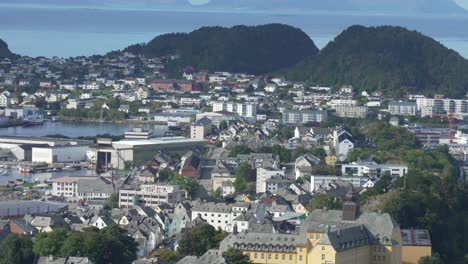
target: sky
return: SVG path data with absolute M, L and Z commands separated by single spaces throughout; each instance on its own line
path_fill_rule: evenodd
M 413 14 L 422 13 L 459 15 L 464 13 L 468 14 L 468 0 L 0 0 L 0 4 L 7 4 L 16 5 L 20 4 L 41 5 L 74 6 L 89 8 L 93 8 L 97 7 L 104 8 L 129 8 L 142 9 L 149 8 L 156 9 L 161 8 L 205 10 L 207 9 L 226 10 L 257 10 L 287 12 L 292 10 L 296 11 L 311 12 L 316 11 L 339 12 L 345 12 L 349 11 L 362 13 L 391 14 L 403 14 L 401 13 Z

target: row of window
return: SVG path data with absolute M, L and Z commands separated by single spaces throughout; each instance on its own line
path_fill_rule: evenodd
M 265 253 L 261 253 L 260 255 L 260 259 L 265 259 Z M 286 255 L 284 254 L 282 254 L 281 258 L 282 260 L 286 260 Z M 258 258 L 258 253 L 254 253 L 254 254 L 253 258 L 256 259 Z M 278 260 L 279 258 L 279 254 L 275 254 L 275 260 Z M 266 255 L 268 255 L 268 259 L 270 259 L 272 258 L 272 254 L 270 253 Z M 289 255 L 289 260 L 293 260 L 293 255 Z M 251 257 L 250 253 L 245 254 L 249 257 Z M 300 256 L 300 260 L 302 260 L 302 256 Z

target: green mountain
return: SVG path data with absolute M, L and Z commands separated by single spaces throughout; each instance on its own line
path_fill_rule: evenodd
M 0 40 L 0 58 L 9 57 L 10 57 L 14 54 L 9 50 L 7 43 L 5 42 L 1 39 Z
M 222 71 L 243 72 L 258 74 L 267 73 L 298 64 L 306 56 L 314 56 L 319 52 L 314 43 L 302 30 L 281 24 L 269 24 L 258 26 L 236 26 L 231 28 L 217 27 L 204 27 L 187 34 L 183 33 L 167 34 L 156 37 L 148 43 L 131 46 L 124 50 L 149 56 L 179 55 L 181 57 L 170 64 L 173 69 L 180 69 L 187 66 L 192 66 L 198 69 L 205 69 Z
M 464 96 L 468 90 L 468 61 L 454 51 L 447 48 L 438 42 L 417 32 L 398 27 L 387 26 L 375 27 L 352 26 L 339 35 L 314 57 L 310 57 L 302 62 L 286 71 L 286 75 L 289 79 L 308 80 L 313 83 L 323 85 L 336 85 L 351 84 L 359 90 L 374 91 L 381 91 L 388 95 L 402 95 L 406 93 L 418 93 L 429 94 L 440 93 L 450 96 Z

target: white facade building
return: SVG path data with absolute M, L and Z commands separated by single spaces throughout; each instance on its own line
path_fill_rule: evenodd
M 417 110 L 421 112 L 422 117 L 428 116 L 432 116 L 433 113 L 453 113 L 456 117 L 458 116 L 462 117 L 468 115 L 468 100 L 454 99 L 446 99 L 424 98 L 416 98 Z
M 249 203 L 237 203 L 233 204 L 217 203 L 210 202 L 198 205 L 192 208 L 192 220 L 194 220 L 198 217 L 200 217 L 216 229 L 220 229 L 224 231 L 231 232 L 233 231 L 233 220 L 238 216 L 243 213 L 247 212 L 250 207 Z
M 388 106 L 388 110 L 391 115 L 400 115 L 411 116 L 415 116 L 417 112 L 417 104 L 413 102 L 390 102 Z
M 179 187 L 175 185 L 165 184 L 142 184 L 138 190 L 125 190 L 121 189 L 119 192 L 119 207 L 123 207 L 128 208 L 137 205 L 155 207 L 161 204 L 166 203 L 171 204 L 175 204 L 184 200 L 186 196 L 186 192 L 179 189 Z
M 348 175 L 357 176 L 361 177 L 366 175 L 369 176 L 380 176 L 386 173 L 390 173 L 391 176 L 396 177 L 403 177 L 408 171 L 408 167 L 404 165 L 398 164 L 378 164 L 373 161 L 367 161 L 363 162 L 354 162 L 350 164 L 342 164 L 342 175 Z
M 282 119 L 283 123 L 288 124 L 301 124 L 311 122 L 322 122 L 327 120 L 328 116 L 326 111 L 312 110 L 285 110 L 283 113 L 283 117 Z
M 259 167 L 261 168 L 257 168 L 256 177 L 257 175 L 256 184 L 256 193 L 262 193 L 266 192 L 266 182 L 267 180 L 273 178 L 271 177 L 277 176 L 284 177 L 285 175 L 285 171 L 280 169 L 267 168 Z
M 227 111 L 228 112 L 238 113 L 240 117 L 246 117 L 255 118 L 257 114 L 257 104 L 253 103 L 246 103 L 224 102 L 214 102 L 213 105 L 213 112 Z

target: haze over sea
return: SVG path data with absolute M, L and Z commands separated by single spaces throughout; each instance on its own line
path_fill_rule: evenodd
M 92 8 L 76 7 L 4 4 L 0 4 L 0 38 L 7 42 L 12 51 L 21 55 L 53 57 L 52 56 L 66 57 L 83 55 L 104 54 L 112 50 L 121 49 L 129 45 L 148 41 L 159 34 L 175 32 L 188 32 L 203 26 L 231 26 L 240 24 L 253 25 L 269 23 L 283 23 L 298 27 L 305 31 L 314 41 L 319 48 L 323 47 L 338 34 L 349 26 L 359 24 L 368 26 L 385 25 L 396 25 L 419 31 L 436 39 L 448 47 L 457 51 L 468 59 L 468 16 L 451 16 L 417 15 L 413 16 L 377 15 L 341 13 L 270 12 L 248 11 L 243 10 L 221 11 L 154 10 L 142 10 L 127 8 Z

